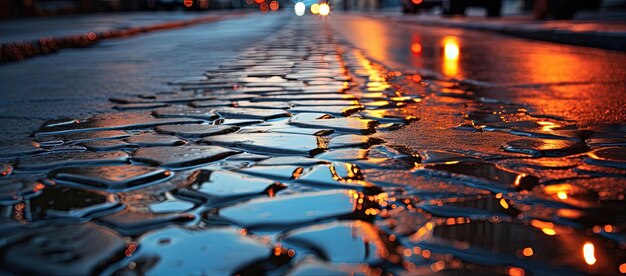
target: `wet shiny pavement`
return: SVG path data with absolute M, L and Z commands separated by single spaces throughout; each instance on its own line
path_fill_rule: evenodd
M 33 130 L 31 138 L 1 145 L 0 182 L 0 268 L 6 272 L 20 274 L 248 274 L 259 273 L 301 275 L 358 274 L 467 274 L 494 275 L 616 274 L 626 272 L 624 197 L 626 181 L 626 126 L 612 123 L 585 126 L 554 114 L 539 112 L 517 102 L 506 102 L 476 94 L 477 85 L 430 74 L 388 68 L 376 62 L 356 45 L 350 45 L 325 21 L 315 17 L 294 18 L 271 38 L 244 51 L 236 60 L 195 78 L 186 77 L 170 84 L 172 92 L 147 92 L 139 96 L 110 97 L 114 110 L 84 118 L 56 118 Z
M 421 25 L 417 23 L 402 23 L 354 15 L 333 16 L 332 25 L 352 43 L 359 46 L 371 57 L 397 69 L 401 68 L 412 69 L 417 68 L 434 72 L 447 77 L 472 81 L 478 87 L 472 87 L 471 91 L 480 96 L 526 105 L 542 113 L 560 116 L 587 125 L 610 122 L 619 123 L 626 121 L 626 57 L 623 52 L 615 52 L 591 48 L 536 41 L 499 35 L 495 33 Z

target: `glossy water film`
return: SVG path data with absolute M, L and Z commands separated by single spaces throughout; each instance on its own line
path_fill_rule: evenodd
M 111 98 L 112 111 L 83 118 L 61 118 L 47 121 L 22 142 L 0 147 L 0 270 L 10 274 L 88 275 L 240 274 L 299 275 L 421 275 L 434 273 L 480 275 L 565 275 L 626 273 L 626 142 L 625 124 L 585 126 L 553 114 L 544 114 L 527 106 L 484 97 L 479 93 L 493 88 L 441 76 L 392 70 L 370 58 L 366 53 L 342 39 L 325 21 L 304 18 L 294 21 L 263 42 L 247 49 L 235 59 L 192 80 L 186 78 L 169 84 L 172 92 L 147 93 L 141 96 Z M 454 63 L 458 50 L 454 40 L 447 41 L 445 76 L 464 74 Z

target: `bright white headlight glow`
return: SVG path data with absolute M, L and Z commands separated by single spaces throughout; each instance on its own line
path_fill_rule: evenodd
M 321 3 L 319 7 L 319 14 L 323 16 L 327 16 L 330 12 L 330 6 L 326 3 Z
M 294 7 L 294 11 L 297 16 L 303 16 L 305 14 L 306 8 L 305 4 L 302 2 L 297 2 Z

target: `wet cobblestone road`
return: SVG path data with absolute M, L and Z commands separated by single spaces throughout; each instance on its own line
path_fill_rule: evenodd
M 321 275 L 348 274 L 427 274 L 431 273 L 497 275 L 626 274 L 624 195 L 626 168 L 626 125 L 602 125 L 581 129 L 575 123 L 547 114 L 535 114 L 521 105 L 495 101 L 475 95 L 473 85 L 434 76 L 394 71 L 368 58 L 361 50 L 344 42 L 324 21 L 311 19 L 293 21 L 275 35 L 245 51 L 237 60 L 197 78 L 171 83 L 173 92 L 157 92 L 131 98 L 111 98 L 115 110 L 87 118 L 61 118 L 46 122 L 22 143 L 2 144 L 0 170 L 0 265 L 3 272 L 19 274 L 117 274 L 196 275 L 259 274 Z M 390 138 L 410 124 L 425 124 L 424 133 L 413 134 L 415 145 L 400 145 Z M 446 120 L 422 122 L 421 118 L 452 112 L 466 122 L 459 125 Z M 467 141 L 428 136 L 428 126 L 435 133 L 443 129 L 467 136 Z M 443 150 L 419 149 L 420 140 L 437 140 Z M 477 134 L 504 143 L 500 145 L 473 139 Z

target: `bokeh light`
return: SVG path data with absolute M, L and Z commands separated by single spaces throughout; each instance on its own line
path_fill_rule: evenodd
M 443 38 L 443 62 L 442 66 L 443 66 L 442 70 L 445 76 L 452 77 L 458 77 L 459 73 L 459 67 L 460 47 L 456 37 L 448 36 Z
M 305 14 L 306 8 L 305 4 L 302 2 L 297 2 L 294 7 L 294 11 L 297 16 L 303 16 Z
M 329 14 L 330 12 L 330 7 L 327 3 L 323 3 L 319 5 L 319 14 L 323 16 L 325 16 Z
M 264 3 L 262 3 L 259 7 L 260 11 L 263 13 L 265 13 L 269 11 L 269 7 L 268 4 Z
M 312 14 L 319 14 L 320 6 L 319 4 L 315 3 L 311 5 L 310 8 Z
M 272 0 L 269 4 L 269 8 L 273 11 L 274 11 L 278 10 L 279 6 L 279 5 L 278 1 L 274 0 Z
M 419 54 L 421 53 L 423 48 L 421 44 L 416 42 L 417 43 L 412 43 L 411 48 L 411 52 L 415 54 Z
M 458 60 L 460 53 L 460 49 L 458 43 L 454 37 L 446 37 L 443 42 L 444 46 L 444 58 L 447 60 Z
M 595 256 L 595 249 L 594 245 L 590 242 L 586 242 L 583 247 L 583 254 L 585 261 L 588 265 L 594 265 L 597 261 L 596 257 Z

